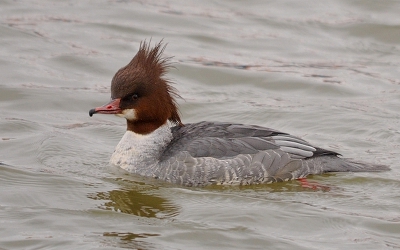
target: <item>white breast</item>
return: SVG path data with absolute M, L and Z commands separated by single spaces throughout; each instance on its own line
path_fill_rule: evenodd
M 144 168 L 150 165 L 157 164 L 161 155 L 165 148 L 172 139 L 172 133 L 167 123 L 149 134 L 143 135 L 135 133 L 131 131 L 126 131 L 126 132 L 118 144 L 110 160 L 111 164 L 118 166 L 130 172 L 135 173 Z

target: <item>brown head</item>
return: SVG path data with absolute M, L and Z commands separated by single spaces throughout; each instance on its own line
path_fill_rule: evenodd
M 111 102 L 103 106 L 90 110 L 89 115 L 91 116 L 96 113 L 113 114 L 126 118 L 127 122 L 127 129 L 139 134 L 146 134 L 150 133 L 167 122 L 167 120 L 175 124 L 182 126 L 175 98 L 179 96 L 176 91 L 164 77 L 170 65 L 168 58 L 163 58 L 162 54 L 165 48 L 160 41 L 153 49 L 146 42 L 142 42 L 138 51 L 129 64 L 117 71 L 112 80 L 111 87 Z

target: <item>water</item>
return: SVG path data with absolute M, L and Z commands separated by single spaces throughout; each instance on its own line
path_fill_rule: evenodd
M 0 2 L 0 163 L 0 249 L 247 249 L 386 249 L 400 248 L 400 166 L 399 162 L 400 136 L 399 124 L 400 94 L 400 2 L 396 1 L 238 1 L 9 1 Z M 298 181 L 249 187 L 210 187 L 202 189 L 184 188 L 129 175 L 107 164 L 112 151 L 124 133 L 126 123 L 118 117 L 100 115 L 90 118 L 87 110 L 109 101 L 109 86 L 113 74 L 130 60 L 144 39 L 153 43 L 163 39 L 167 43 L 166 56 L 173 56 L 174 67 L 169 75 L 184 99 L 179 101 L 184 122 L 213 120 L 262 125 L 300 136 L 316 145 L 340 152 L 344 156 L 391 166 L 392 171 L 383 173 L 344 173 L 310 177 L 309 182 L 327 187 L 316 190 L 302 187 Z

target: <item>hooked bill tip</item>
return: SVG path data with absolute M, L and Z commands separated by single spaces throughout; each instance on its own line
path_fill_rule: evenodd
M 89 112 L 89 116 L 92 117 L 93 115 L 94 113 L 95 115 L 96 111 L 95 109 L 91 109 Z

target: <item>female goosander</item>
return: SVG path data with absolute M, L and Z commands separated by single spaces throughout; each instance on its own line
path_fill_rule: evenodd
M 286 133 L 264 127 L 231 123 L 211 122 L 202 122 L 183 125 L 181 121 L 175 98 L 179 96 L 176 91 L 164 77 L 169 66 L 168 58 L 161 57 L 165 47 L 160 41 L 153 49 L 146 42 L 142 42 L 138 51 L 129 64 L 119 70 L 112 79 L 111 86 L 111 101 L 106 105 L 89 110 L 90 117 L 95 113 L 110 114 L 115 114 L 126 119 L 127 123 L 127 130 L 115 150 L 109 162 L 133 173 L 187 186 L 203 186 L 211 184 L 228 184 L 245 185 L 286 181 L 305 177 L 310 174 L 321 174 L 326 172 L 367 171 L 380 171 L 389 170 L 387 166 L 357 162 L 346 159 L 340 158 L 338 153 L 313 146 L 304 140 Z M 168 121 L 176 126 L 170 128 Z

